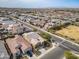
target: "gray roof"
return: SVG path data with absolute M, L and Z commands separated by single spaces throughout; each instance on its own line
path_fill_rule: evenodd
M 0 59 L 9 59 L 9 56 L 6 49 L 4 45 L 4 42 L 2 41 L 0 41 Z
M 31 33 L 27 33 L 27 35 L 29 38 L 38 39 L 39 38 L 39 34 L 38 34 L 35 32 L 29 32 Z

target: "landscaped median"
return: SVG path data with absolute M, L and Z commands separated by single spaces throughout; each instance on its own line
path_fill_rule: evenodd
M 42 31 L 39 35 L 45 39 L 50 42 L 50 39 L 53 37 L 47 33 L 43 32 Z

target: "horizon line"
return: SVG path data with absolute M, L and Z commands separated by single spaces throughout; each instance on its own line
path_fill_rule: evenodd
M 35 9 L 33 8 L 39 9 L 43 8 L 46 9 L 57 8 L 73 8 L 74 9 L 79 8 L 79 7 L 39 7 L 41 8 L 35 7 L 0 7 L 1 8 L 30 8 Z

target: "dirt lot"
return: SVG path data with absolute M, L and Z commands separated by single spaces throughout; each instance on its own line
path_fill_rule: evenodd
M 56 31 L 56 33 L 69 38 L 73 39 L 74 41 L 79 43 L 79 27 L 72 25 L 69 26 L 58 31 Z

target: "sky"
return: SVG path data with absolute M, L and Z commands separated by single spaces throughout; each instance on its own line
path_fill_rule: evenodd
M 69 8 L 79 8 L 79 0 L 0 0 L 0 7 L 4 7 L 17 8 L 54 8 L 52 7 L 56 8 L 60 8 L 64 7 Z

